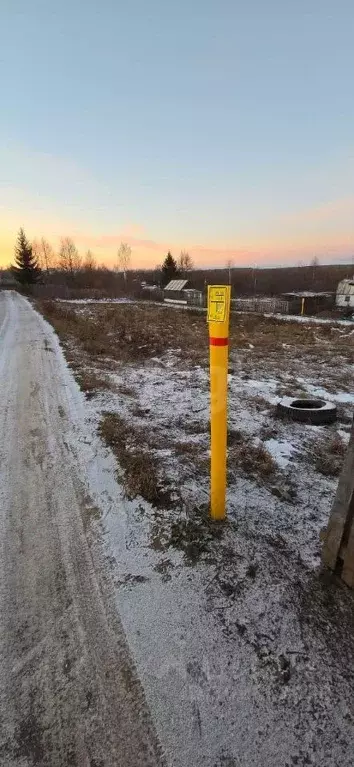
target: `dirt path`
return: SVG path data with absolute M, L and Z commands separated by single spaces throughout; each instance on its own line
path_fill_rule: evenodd
M 11 291 L 0 294 L 0 522 L 1 526 L 0 591 L 0 764 L 9 767 L 51 766 L 70 767 L 136 767 L 162 764 L 160 750 L 141 687 L 134 668 L 121 624 L 96 573 L 84 529 L 85 514 L 89 501 L 85 495 L 75 450 L 65 438 L 70 409 L 57 352 L 52 349 L 46 324 L 24 299 Z

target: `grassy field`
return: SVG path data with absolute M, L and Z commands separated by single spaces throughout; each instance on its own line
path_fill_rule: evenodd
M 247 533 L 258 531 L 267 536 L 284 536 L 306 564 L 319 563 L 321 530 L 326 524 L 348 437 L 353 403 L 352 368 L 354 357 L 352 326 L 293 322 L 253 315 L 239 314 L 231 316 L 229 375 L 228 476 L 228 507 L 231 520 L 244 525 Z M 167 307 L 128 303 L 109 305 L 44 302 L 40 308 L 58 332 L 75 375 L 98 417 L 100 435 L 117 457 L 117 471 L 128 498 L 140 497 L 152 505 L 152 539 L 156 542 L 157 529 L 162 547 L 168 548 L 172 526 L 193 522 L 196 509 L 204 513 L 208 506 L 209 488 L 209 413 L 208 336 L 204 313 Z M 302 397 L 310 394 L 336 401 L 339 421 L 331 426 L 316 427 L 282 421 L 277 417 L 276 402 L 284 395 Z

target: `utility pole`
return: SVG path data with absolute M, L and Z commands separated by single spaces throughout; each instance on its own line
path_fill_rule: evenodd
M 256 295 L 257 279 L 256 272 L 257 268 L 257 264 L 255 264 L 253 268 L 253 291 L 254 295 Z
M 226 263 L 226 267 L 228 270 L 228 282 L 230 286 L 232 283 L 232 271 L 234 264 L 231 258 Z

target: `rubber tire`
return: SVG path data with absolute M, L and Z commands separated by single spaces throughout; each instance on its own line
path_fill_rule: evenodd
M 277 403 L 277 414 L 282 417 L 285 417 L 298 422 L 316 425 L 323 425 L 330 424 L 336 421 L 337 417 L 337 409 L 334 404 L 320 400 L 323 404 L 322 407 L 305 409 L 307 408 L 297 408 L 292 406 L 292 403 L 299 401 L 295 398 L 293 399 L 287 398 Z M 315 401 L 315 399 L 308 398 L 308 401 Z

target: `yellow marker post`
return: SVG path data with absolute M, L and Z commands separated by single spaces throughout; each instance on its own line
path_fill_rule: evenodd
M 227 426 L 227 385 L 228 363 L 228 340 L 231 286 L 221 286 L 208 286 L 208 313 L 210 353 L 210 402 L 211 424 L 211 517 L 216 520 L 225 519 L 226 483 Z
M 301 313 L 302 317 L 304 315 L 305 307 L 305 299 L 303 296 L 301 303 Z

